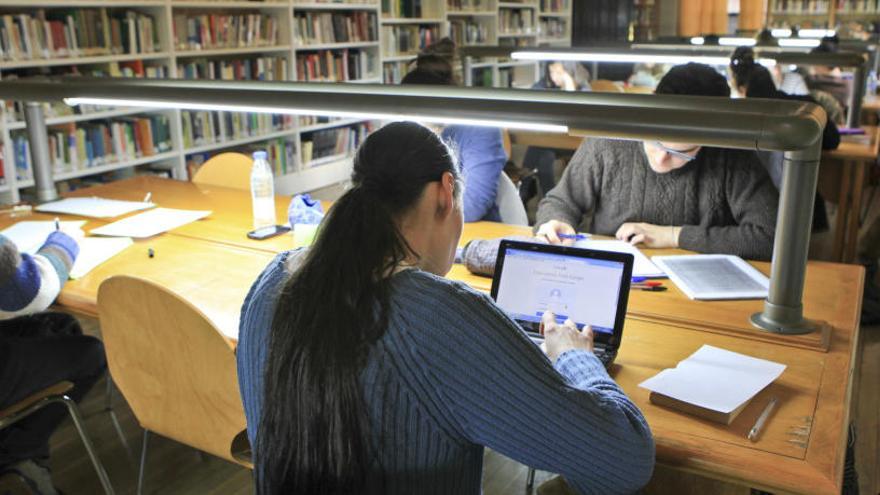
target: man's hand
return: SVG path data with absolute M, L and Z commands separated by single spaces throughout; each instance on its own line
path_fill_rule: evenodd
M 575 229 L 567 223 L 555 220 L 550 220 L 540 226 L 535 236 L 540 239 L 544 240 L 550 244 L 570 246 L 574 244 L 574 239 L 561 239 L 558 234 L 567 234 L 572 235 L 576 234 Z
M 681 227 L 671 226 L 661 226 L 645 223 L 639 223 L 629 222 L 621 225 L 616 234 L 616 239 L 628 242 L 633 245 L 640 243 L 649 248 L 677 248 Z

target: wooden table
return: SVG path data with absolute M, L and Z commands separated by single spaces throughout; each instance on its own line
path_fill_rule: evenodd
M 876 126 L 864 126 L 868 142 L 856 141 L 851 138 L 844 136 L 837 150 L 823 152 L 823 162 L 820 168 L 820 179 L 819 190 L 828 198 L 837 197 L 838 205 L 832 249 L 832 260 L 850 263 L 855 261 L 861 218 L 862 202 L 866 178 L 869 168 L 875 166 L 880 152 L 880 129 Z M 829 160 L 842 163 L 842 168 L 836 163 L 828 163 Z
M 851 381 L 864 275 L 862 267 L 812 262 L 808 266 L 805 306 L 806 315 L 829 322 L 827 350 L 808 337 L 803 340 L 778 338 L 749 328 L 747 317 L 761 308 L 761 301 L 690 302 L 673 284 L 666 293 L 633 292 L 620 355 L 611 373 L 644 412 L 655 436 L 658 463 L 738 484 L 780 492 L 839 494 L 849 413 Z M 58 301 L 63 308 L 95 315 L 97 288 L 105 278 L 127 272 L 155 281 L 181 294 L 206 313 L 231 341 L 236 339 L 240 306 L 253 280 L 276 252 L 292 246 L 291 236 L 265 241 L 240 240 L 249 228 L 250 201 L 246 192 L 215 188 L 205 189 L 191 184 L 152 178 L 137 178 L 77 193 L 141 199 L 146 186 L 160 205 L 193 208 L 212 206 L 212 217 L 147 240 L 139 241 L 83 278 L 67 283 Z M 636 386 L 643 380 L 675 365 L 705 343 L 787 364 L 788 368 L 779 379 L 762 392 L 728 428 L 649 404 L 647 391 Z M 513 234 L 528 234 L 528 229 L 487 222 L 466 225 L 462 241 Z M 781 400 L 758 443 L 750 443 L 744 436 L 771 395 Z M 488 278 L 471 275 L 457 265 L 449 275 L 484 290 L 491 283 Z M 286 197 L 278 200 L 279 212 L 286 210 Z M 6 216 L 0 216 L 0 229 L 12 221 Z M 148 247 L 154 248 L 155 258 L 146 256 Z M 767 263 L 756 263 L 760 269 L 767 272 Z M 194 195 L 191 202 L 183 201 L 188 194 Z M 248 244 L 260 242 L 255 250 Z

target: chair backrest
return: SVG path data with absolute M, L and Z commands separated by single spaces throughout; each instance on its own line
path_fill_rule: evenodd
M 242 190 L 250 190 L 250 174 L 253 160 L 245 154 L 234 152 L 225 152 L 212 157 L 203 164 L 196 172 L 192 178 L 192 182 L 199 184 L 227 187 Z
M 499 210 L 500 219 L 503 223 L 528 226 L 528 217 L 516 186 L 506 173 L 502 172 L 499 177 L 497 187 L 496 200 L 496 204 Z
M 654 94 L 654 89 L 650 87 L 646 86 L 627 86 L 623 88 L 624 93 L 647 94 Z
M 512 143 L 509 131 L 507 128 L 501 130 L 502 134 L 502 145 L 508 159 L 508 160 L 512 160 Z
M 111 376 L 142 427 L 192 447 L 234 462 L 243 463 L 232 452 L 234 439 L 247 427 L 240 397 L 233 347 L 203 313 L 181 297 L 152 282 L 129 276 L 114 276 L 103 282 L 98 289 L 98 312 Z
M 623 92 L 623 88 L 611 80 L 597 79 L 590 82 L 592 92 Z

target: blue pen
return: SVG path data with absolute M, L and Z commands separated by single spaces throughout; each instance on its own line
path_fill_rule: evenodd
M 645 282 L 647 279 L 647 277 L 632 277 L 631 281 L 633 282 L 631 283 L 638 283 Z
M 564 239 L 581 240 L 585 240 L 589 238 L 589 235 L 583 234 L 557 234 L 559 238 Z

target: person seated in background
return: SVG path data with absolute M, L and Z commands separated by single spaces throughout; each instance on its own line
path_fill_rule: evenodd
M 537 82 L 532 85 L 532 89 L 560 90 L 567 91 L 590 91 L 589 79 L 589 75 L 586 68 L 574 62 L 570 62 L 552 61 L 543 64 L 543 75 Z
M 497 128 L 479 126 L 449 125 L 440 130 L 441 137 L 449 144 L 458 157 L 465 182 L 464 197 L 464 217 L 466 222 L 474 222 L 483 220 L 501 221 L 496 201 L 499 176 L 503 171 L 508 158 L 503 145 L 501 130 Z M 444 58 L 436 55 L 423 55 L 418 57 L 415 68 L 404 77 L 400 84 L 454 85 L 453 72 L 452 68 Z
M 808 74 L 805 79 L 811 95 L 813 95 L 816 100 L 821 102 L 821 98 L 814 96 L 813 91 L 821 91 L 830 94 L 843 109 L 846 109 L 849 103 L 849 99 L 852 89 L 852 80 L 847 80 L 843 78 L 839 67 L 826 66 L 810 66 L 808 70 Z M 812 54 L 833 53 L 837 52 L 836 43 L 829 38 L 825 38 L 820 45 L 809 52 Z
M 79 250 L 76 240 L 66 233 L 59 231 L 52 233 L 34 256 L 20 252 L 9 239 L 0 234 L 0 410 L 12 405 L 41 390 L 65 380 L 73 383 L 74 388 L 67 394 L 78 403 L 107 368 L 102 343 L 94 337 L 84 336 L 77 320 L 69 314 L 44 311 L 54 300 L 65 282 Z M 0 431 L 0 474 L 16 474 L 24 479 L 37 494 L 48 495 L 57 493 L 48 470 L 49 437 L 67 414 L 63 405 L 53 404 Z
M 411 122 L 395 122 L 369 134 L 354 157 L 352 187 L 333 205 L 311 249 L 285 252 L 276 257 L 254 283 L 243 304 L 237 353 L 239 383 L 254 455 L 256 488 L 258 494 L 364 493 L 479 494 L 485 446 L 524 464 L 561 474 L 580 493 L 634 493 L 650 479 L 654 464 L 654 440 L 643 415 L 613 380 L 592 351 L 592 330 L 579 330 L 569 321 L 559 325 L 551 313 L 544 314 L 545 354 L 487 295 L 444 277 L 451 267 L 462 230 L 462 179 L 451 151 L 432 130 Z
M 585 218 L 590 221 L 590 231 L 653 248 L 677 247 L 703 253 L 723 253 L 739 255 L 745 258 L 765 260 L 771 258 L 778 201 L 778 194 L 754 151 L 726 149 L 680 143 L 586 138 L 574 155 L 560 182 L 538 205 L 536 236 L 555 244 L 572 244 L 570 240 L 560 238 L 558 234 L 572 234 Z M 655 94 L 729 97 L 730 89 L 725 78 L 708 65 L 690 63 L 672 68 L 661 80 Z
M 738 47 L 733 53 L 729 67 L 735 89 L 742 97 L 766 98 L 819 103 L 809 95 L 790 95 L 776 88 L 772 76 L 767 68 L 755 62 L 754 51 L 749 47 Z M 784 155 L 782 152 L 760 151 L 758 155 L 777 189 L 781 188 Z M 823 231 L 828 229 L 828 220 L 824 200 L 817 192 L 814 206 L 813 231 Z M 830 118 L 826 123 L 823 133 L 822 149 L 827 150 L 836 149 L 840 143 L 840 136 L 837 125 Z

